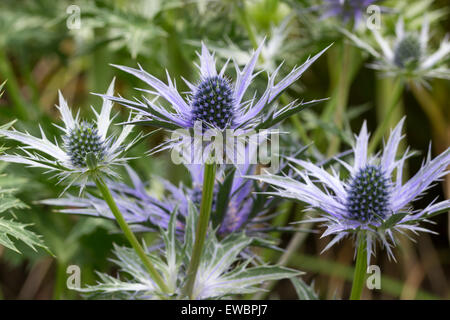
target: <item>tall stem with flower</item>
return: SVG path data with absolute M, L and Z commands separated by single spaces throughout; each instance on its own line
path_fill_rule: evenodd
M 200 206 L 200 211 L 197 228 L 196 229 L 195 240 L 191 260 L 186 275 L 187 278 L 184 290 L 186 295 L 189 297 L 193 296 L 194 287 L 198 269 L 205 241 L 210 220 L 210 217 L 213 200 L 215 178 L 216 176 L 216 170 L 217 164 L 213 162 L 204 164 L 204 175 L 201 205 Z

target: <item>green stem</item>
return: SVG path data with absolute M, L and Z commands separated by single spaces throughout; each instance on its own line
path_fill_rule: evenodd
M 363 234 L 360 234 L 358 238 L 358 244 L 357 257 L 354 274 L 352 288 L 350 298 L 350 300 L 360 300 L 360 298 L 364 285 L 366 275 L 367 263 L 366 242 Z
M 372 138 L 368 148 L 368 152 L 369 154 L 373 153 L 387 130 L 391 123 L 392 118 L 395 112 L 400 104 L 400 100 L 402 96 L 403 88 L 404 87 L 400 79 L 397 79 L 392 85 L 391 89 L 392 91 L 389 95 L 388 104 L 386 113 L 382 116 L 382 121 L 377 128 Z
M 193 291 L 196 277 L 206 237 L 209 224 L 211 210 L 213 197 L 213 192 L 216 173 L 216 162 L 211 163 L 205 163 L 204 168 L 203 187 L 199 218 L 197 226 L 193 251 L 187 273 L 187 281 L 184 290 L 186 295 L 193 299 Z
M 60 300 L 64 299 L 63 294 L 66 284 L 66 280 L 67 276 L 66 271 L 66 265 L 67 264 L 62 261 L 56 261 L 56 269 L 55 282 L 53 292 L 53 299 L 56 300 Z
M 169 290 L 161 276 L 154 267 L 146 253 L 129 227 L 118 207 L 110 192 L 108 187 L 101 177 L 97 177 L 95 180 L 96 185 L 102 194 L 103 198 L 106 202 L 114 215 L 116 220 L 123 232 L 125 236 L 128 240 L 139 257 L 142 261 L 145 267 L 153 280 L 164 293 L 169 293 Z

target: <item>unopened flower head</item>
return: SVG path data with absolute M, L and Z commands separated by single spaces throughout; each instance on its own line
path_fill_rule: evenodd
M 236 137 L 257 130 L 270 128 L 292 114 L 301 110 L 306 104 L 315 102 L 299 103 L 295 101 L 279 109 L 274 109 L 273 103 L 280 94 L 295 81 L 300 78 L 302 74 L 327 48 L 306 61 L 303 65 L 296 67 L 285 77 L 276 84 L 275 79 L 280 69 L 281 65 L 268 77 L 266 89 L 258 99 L 255 94 L 249 101 L 243 99 L 254 79 L 260 72 L 253 73 L 264 43 L 262 43 L 242 69 L 235 63 L 237 76 L 234 82 L 224 74 L 228 66 L 227 62 L 218 73 L 214 55 L 202 44 L 199 69 L 200 73 L 200 80 L 195 84 L 183 79 L 190 90 L 185 100 L 179 93 L 174 82 L 168 75 L 167 84 L 145 71 L 141 67 L 137 69 L 121 66 L 116 67 L 137 77 L 147 83 L 154 91 L 145 91 L 156 96 L 152 101 L 144 96 L 142 100 L 129 100 L 119 97 L 104 96 L 107 98 L 133 110 L 138 111 L 142 118 L 135 123 L 168 129 L 173 132 L 194 129 L 197 123 L 201 123 L 200 128 L 207 128 L 219 134 L 227 129 L 233 130 Z M 156 149 L 159 150 L 174 147 L 184 139 L 171 140 Z M 162 97 L 170 104 L 171 108 L 158 105 L 157 97 Z
M 416 81 L 423 82 L 428 78 L 437 78 L 450 79 L 450 69 L 446 67 L 445 62 L 449 57 L 450 51 L 450 42 L 447 34 L 443 40 L 442 40 L 438 49 L 433 53 L 431 53 L 428 45 L 429 39 L 429 24 L 426 16 L 420 32 L 405 31 L 403 19 L 398 20 L 396 26 L 395 39 L 385 39 L 376 28 L 371 29 L 375 40 L 379 47 L 379 51 L 366 42 L 360 39 L 355 35 L 343 29 L 342 32 L 352 39 L 356 45 L 370 53 L 376 60 L 368 66 L 374 69 L 382 71 L 386 76 L 398 76 Z
M 80 185 L 80 192 L 93 175 L 103 175 L 116 178 L 115 166 L 125 164 L 127 160 L 123 154 L 139 139 L 140 135 L 127 144 L 123 143 L 132 130 L 133 125 L 125 125 L 118 137 L 108 136 L 108 131 L 112 122 L 111 114 L 112 102 L 104 98 L 100 114 L 93 109 L 96 118 L 95 122 L 81 121 L 78 114 L 74 117 L 63 96 L 59 92 L 59 109 L 64 123 L 64 127 L 56 126 L 63 131 L 61 144 L 55 139 L 54 143 L 49 140 L 41 127 L 41 138 L 34 137 L 28 133 L 24 133 L 13 130 L 0 130 L 0 135 L 26 145 L 21 148 L 24 154 L 2 155 L 0 159 L 9 162 L 21 163 L 34 167 L 44 168 L 51 172 L 55 172 L 60 181 L 68 181 L 66 189 L 74 183 Z M 108 89 L 107 94 L 113 96 L 114 84 L 114 79 Z
M 403 181 L 403 170 L 405 162 L 412 154 L 407 150 L 401 157 L 396 158 L 398 146 L 402 138 L 401 132 L 404 118 L 392 132 L 381 155 L 368 156 L 368 144 L 369 136 L 365 123 L 356 139 L 356 143 L 353 149 L 354 157 L 353 165 L 338 159 L 337 160 L 349 173 L 349 178 L 342 180 L 334 170 L 331 174 L 325 169 L 310 162 L 291 158 L 292 164 L 303 167 L 304 171 L 294 168 L 299 176 L 298 180 L 288 177 L 282 177 L 274 175 L 252 176 L 251 178 L 269 183 L 277 190 L 268 194 L 301 201 L 310 205 L 311 210 L 317 210 L 322 213 L 320 217 L 307 220 L 322 222 L 326 228 L 323 236 L 334 235 L 333 240 L 326 246 L 326 250 L 347 236 L 362 237 L 367 244 L 367 260 L 375 251 L 375 246 L 378 241 L 385 247 L 390 258 L 394 258 L 392 248 L 396 243 L 396 233 L 404 233 L 409 230 L 415 233 L 419 231 L 432 232 L 418 225 L 422 221 L 428 222 L 430 217 L 439 213 L 444 212 L 450 208 L 450 200 L 432 203 L 423 210 L 413 210 L 411 203 L 422 195 L 430 186 L 448 173 L 446 169 L 450 163 L 450 148 L 432 160 L 430 154 L 425 162 L 418 172 L 405 183 Z

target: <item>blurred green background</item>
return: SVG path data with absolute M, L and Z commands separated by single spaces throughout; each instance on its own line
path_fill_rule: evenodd
M 59 130 L 50 123 L 59 121 L 56 108 L 58 90 L 62 91 L 72 108 L 87 116 L 90 105 L 99 106 L 101 99 L 89 93 L 104 93 L 113 77 L 117 77 L 116 92 L 126 97 L 139 96 L 136 87 L 143 87 L 142 83 L 110 66 L 115 63 L 134 67 L 139 63 L 151 73 L 165 80 L 165 68 L 176 79 L 179 88 L 185 89 L 181 76 L 194 82 L 198 79 L 194 64 L 201 40 L 214 49 L 221 64 L 229 57 L 242 61 L 265 35 L 268 42 L 259 65 L 271 71 L 284 60 L 281 73 L 285 73 L 332 42 L 334 46 L 310 68 L 283 97 L 287 102 L 297 98 L 306 100 L 331 97 L 331 102 L 318 105 L 282 124 L 292 135 L 285 143 L 292 148 L 314 141 L 311 157 L 322 159 L 348 149 L 352 136 L 366 118 L 373 133 L 385 115 L 394 80 L 380 77 L 374 70 L 366 68 L 369 57 L 348 43 L 336 30 L 337 20 L 323 21 L 310 8 L 318 5 L 321 1 L 229 0 L 218 1 L 134 0 L 100 1 L 2 0 L 0 4 L 0 83 L 7 79 L 0 102 L 0 125 L 18 118 L 16 128 L 38 134 L 39 123 L 51 134 L 57 135 Z M 95 282 L 95 270 L 115 272 L 110 262 L 112 243 L 126 243 L 111 221 L 59 214 L 35 201 L 57 196 L 63 189 L 42 172 L 10 164 L 3 171 L 20 191 L 17 195 L 30 208 L 13 212 L 18 221 L 34 224 L 29 228 L 41 236 L 55 257 L 42 250 L 34 251 L 18 243 L 22 254 L 0 247 L 0 297 L 4 299 L 65 299 L 80 298 L 78 294 L 66 288 L 67 265 L 80 265 L 83 284 Z M 364 291 L 363 298 L 389 298 L 450 298 L 450 278 L 449 219 L 447 214 L 438 216 L 432 229 L 440 235 L 423 234 L 416 237 L 417 244 L 403 239 L 396 252 L 398 263 L 388 261 L 383 251 L 379 250 L 375 261 L 382 268 L 382 290 Z M 329 240 L 310 233 L 301 236 L 288 265 L 307 272 L 304 278 L 308 283 L 314 281 L 321 298 L 345 297 L 349 293 L 354 250 L 350 241 L 346 241 L 323 254 L 319 254 Z M 428 94 L 439 117 L 431 117 L 425 106 L 406 87 L 397 102 L 396 119 L 407 116 L 407 144 L 424 155 L 431 139 L 434 156 L 450 145 L 450 81 L 431 80 Z M 132 151 L 132 156 L 139 156 L 131 164 L 150 184 L 151 191 L 160 195 L 162 188 L 152 181 L 152 175 L 157 174 L 177 183 L 181 180 L 188 184 L 186 169 L 171 164 L 167 152 L 146 158 L 141 155 L 165 138 L 163 132 L 151 136 Z M 424 1 L 380 1 L 381 5 L 405 14 L 412 25 L 419 27 L 424 10 L 434 14 L 431 42 L 435 48 L 450 27 L 448 0 Z M 273 224 L 283 225 L 300 218 L 302 214 L 300 206 L 285 204 Z M 450 178 L 434 187 L 416 206 L 422 206 L 437 197 L 446 198 L 450 197 Z M 294 299 L 295 293 L 289 282 L 280 281 L 264 297 Z M 392 29 L 396 20 L 395 13 L 383 15 L 383 27 Z M 259 253 L 274 264 L 280 259 L 280 253 L 264 250 Z M 411 176 L 421 166 L 421 160 L 418 156 L 409 162 L 408 170 Z M 280 246 L 286 247 L 293 234 L 274 234 L 280 241 Z M 344 50 L 350 50 L 351 61 L 348 66 L 341 63 Z M 127 117 L 127 111 L 117 106 L 115 110 L 123 120 Z

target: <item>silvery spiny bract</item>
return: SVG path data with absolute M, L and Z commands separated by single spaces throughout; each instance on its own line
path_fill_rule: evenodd
M 392 41 L 384 38 L 376 28 L 371 29 L 373 36 L 380 49 L 378 51 L 369 44 L 346 30 L 340 30 L 346 35 L 358 46 L 371 54 L 376 60 L 369 65 L 371 68 L 382 71 L 385 75 L 392 76 L 398 76 L 422 82 L 429 78 L 437 78 L 450 79 L 450 69 L 446 68 L 445 61 L 449 58 L 450 48 L 450 42 L 447 34 L 441 42 L 438 50 L 430 54 L 428 45 L 429 39 L 429 23 L 427 17 L 425 17 L 420 32 L 409 32 L 405 31 L 404 23 L 402 17 L 397 21 L 396 26 L 395 39 Z
M 298 175 L 298 179 L 273 175 L 250 176 L 250 178 L 271 184 L 277 190 L 267 194 L 300 201 L 309 205 L 312 210 L 318 210 L 322 213 L 320 217 L 307 220 L 321 222 L 326 229 L 322 236 L 334 235 L 333 240 L 325 247 L 325 251 L 342 239 L 348 236 L 364 237 L 367 247 L 367 258 L 370 262 L 370 256 L 375 253 L 375 244 L 379 241 L 387 251 L 390 258 L 394 258 L 392 247 L 396 245 L 396 233 L 403 233 L 408 230 L 414 232 L 432 232 L 419 226 L 419 222 L 428 222 L 429 218 L 450 208 L 450 200 L 432 203 L 423 210 L 413 210 L 410 204 L 426 191 L 430 186 L 448 173 L 446 169 L 450 163 L 450 148 L 432 160 L 429 153 L 426 161 L 418 172 L 406 182 L 403 182 L 403 169 L 405 161 L 414 153 L 407 151 L 400 158 L 396 158 L 397 150 L 402 137 L 401 132 L 404 118 L 392 132 L 384 148 L 383 153 L 372 156 L 368 154 L 368 146 L 369 136 L 365 122 L 353 148 L 354 160 L 352 164 L 336 159 L 351 175 L 348 179 L 341 180 L 338 173 L 333 170 L 331 174 L 325 169 L 310 162 L 291 158 L 291 164 L 301 166 L 303 170 L 295 169 Z
M 230 235 L 220 241 L 210 229 L 205 245 L 193 290 L 192 299 L 216 299 L 227 298 L 232 295 L 254 293 L 261 290 L 257 287 L 264 281 L 295 277 L 302 274 L 302 272 L 284 267 L 264 265 L 256 265 L 253 259 L 242 259 L 240 253 L 252 245 L 255 239 L 247 237 L 241 233 Z M 194 205 L 190 202 L 186 219 L 185 232 L 181 240 L 176 235 L 176 213 L 172 211 L 167 229 L 160 232 L 164 243 L 164 249 L 161 253 L 154 251 L 148 253 L 156 267 L 163 277 L 169 288 L 170 299 L 185 299 L 182 290 L 186 278 L 185 273 L 190 261 L 195 240 L 195 230 L 198 213 Z M 99 274 L 100 280 L 97 284 L 79 289 L 73 288 L 92 297 L 132 299 L 152 299 L 167 298 L 166 294 L 162 293 L 146 272 L 143 264 L 132 249 L 116 246 L 114 252 L 116 257 L 113 261 L 119 268 L 120 273 L 124 276 L 124 280 L 105 274 Z
M 41 138 L 35 137 L 28 133 L 24 133 L 14 130 L 0 130 L 0 135 L 19 142 L 26 147 L 19 147 L 23 154 L 10 154 L 0 156 L 0 160 L 28 165 L 32 167 L 39 167 L 55 173 L 60 182 L 68 180 L 67 190 L 73 183 L 80 186 L 80 193 L 93 175 L 103 175 L 111 177 L 117 177 L 114 167 L 118 165 L 124 165 L 128 159 L 123 154 L 138 141 L 141 134 L 128 143 L 124 142 L 131 132 L 133 125 L 125 125 L 117 137 L 107 135 L 113 119 L 111 116 L 112 102 L 104 98 L 100 114 L 93 109 L 96 119 L 94 123 L 79 120 L 79 112 L 74 118 L 63 96 L 59 92 L 59 109 L 65 127 L 56 126 L 64 132 L 61 138 L 63 144 L 59 145 L 58 140 L 53 143 L 48 139 L 41 127 Z M 107 94 L 113 96 L 114 84 L 114 79 L 108 89 Z M 34 154 L 31 150 L 35 150 Z

